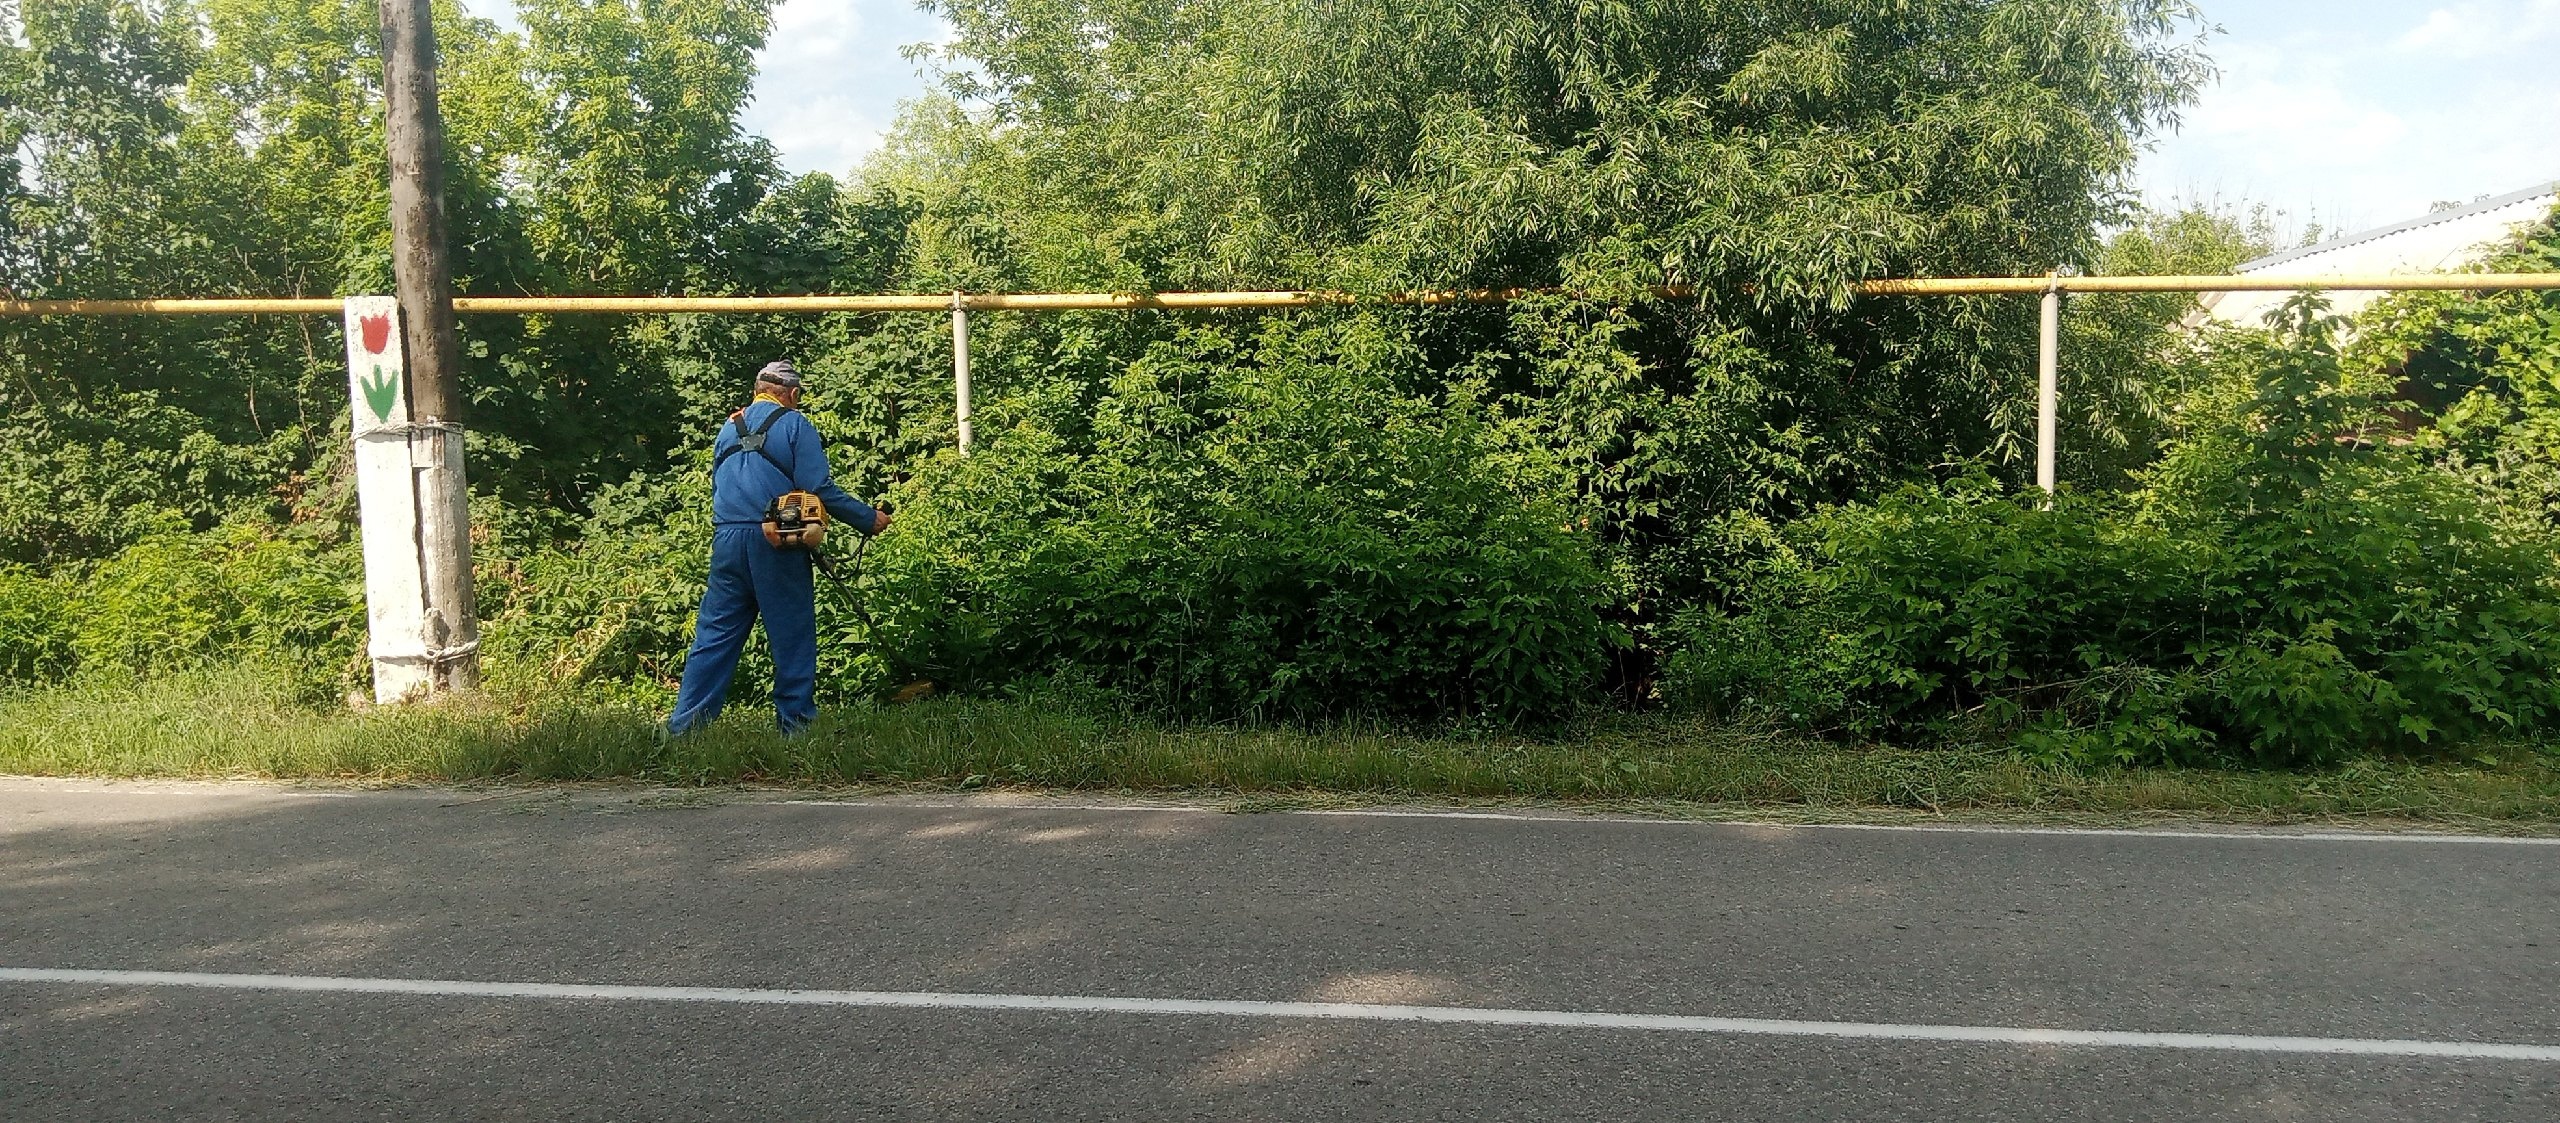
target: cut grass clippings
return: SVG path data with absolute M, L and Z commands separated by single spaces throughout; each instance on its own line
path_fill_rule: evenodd
M 1431 736 L 1349 727 L 1322 730 L 1169 728 L 1095 717 L 1053 703 L 963 699 L 829 709 L 805 736 L 778 737 L 761 707 L 747 707 L 693 737 L 661 739 L 654 715 L 630 706 L 575 700 L 492 697 L 360 712 L 295 704 L 250 675 L 196 675 L 142 685 L 65 687 L 0 694 L 0 774 L 130 778 L 246 778 L 405 783 L 628 781 L 673 785 L 1004 787 L 1224 794 L 1238 807 L 1295 806 L 1334 798 L 1524 800 L 1979 818 L 2179 817 L 2248 822 L 2371 820 L 2514 831 L 2560 826 L 2560 759 L 2528 747 L 2505 745 L 2446 760 L 2369 760 L 2318 773 L 2153 768 L 2090 770 L 2043 764 L 2000 751 L 1849 746 L 1696 719 L 1620 716 L 1560 736 Z

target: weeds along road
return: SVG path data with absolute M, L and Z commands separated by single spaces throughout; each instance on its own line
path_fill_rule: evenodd
M 2544 843 L 1968 832 L 995 805 L 837 805 L 607 793 L 301 792 L 271 787 L 0 780 L 0 1116 L 9 1119 L 875 1118 L 970 1119 L 2534 1120 L 2560 1119 L 2560 848 Z

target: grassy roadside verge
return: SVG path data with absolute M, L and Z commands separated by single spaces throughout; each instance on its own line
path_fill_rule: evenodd
M 2560 756 L 2520 746 L 2497 746 L 2438 761 L 2374 760 L 2316 774 L 2163 769 L 2084 771 L 2039 765 L 1999 752 L 1851 747 L 1693 720 L 1626 717 L 1554 737 L 1434 737 L 1347 728 L 1320 731 L 1171 729 L 1115 722 L 1047 704 L 965 700 L 832 710 L 803 738 L 775 737 L 763 712 L 740 714 L 697 736 L 662 743 L 649 713 L 603 703 L 517 698 L 369 713 L 298 708 L 252 677 L 215 675 L 166 680 L 139 688 L 67 688 L 0 695 L 0 773 L 42 776 L 299 779 L 421 783 L 633 780 L 678 785 L 768 784 L 821 787 L 868 784 L 1214 793 L 1274 803 L 1329 797 L 1655 801 L 1745 809 L 2037 818 L 2074 815 L 2169 816 L 2244 822 L 2371 820 L 2511 831 L 2560 828 Z

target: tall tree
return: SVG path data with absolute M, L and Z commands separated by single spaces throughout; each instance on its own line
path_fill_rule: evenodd
M 2032 303 L 1855 301 L 1854 281 L 1887 275 L 2043 272 L 2093 263 L 2100 224 L 2125 213 L 2127 175 L 2142 139 L 2168 124 L 2204 74 L 2194 7 L 2183 0 L 1426 0 L 1394 6 L 1249 0 L 937 0 L 958 31 L 948 50 L 950 92 L 968 115 L 917 118 L 898 153 L 941 152 L 966 163 L 919 221 L 920 257 L 961 271 L 998 254 L 1033 287 L 1558 287 L 1594 297 L 1416 324 L 1457 376 L 1482 380 L 1574 466 L 1591 513 L 1631 554 L 1654 595 L 1695 596 L 1715 553 L 1754 524 L 1971 456 L 2015 457 L 2032 415 Z M 1617 304 L 1657 283 L 1698 286 L 1694 301 Z

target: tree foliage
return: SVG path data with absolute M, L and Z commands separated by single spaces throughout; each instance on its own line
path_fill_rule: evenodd
M 493 674 L 654 697 L 671 685 L 701 564 L 704 443 L 762 361 L 794 357 L 845 481 L 911 512 L 873 559 L 867 611 L 828 601 L 827 689 L 839 700 L 922 677 L 970 689 L 1070 678 L 1179 717 L 1560 713 L 1606 684 L 1645 699 L 1661 651 L 1675 698 L 1779 697 L 1794 711 L 1892 733 L 1985 714 L 2069 755 L 2328 759 L 2364 746 L 2539 727 L 2547 643 L 2553 314 L 2541 296 L 2388 301 L 2342 352 L 2305 320 L 2290 337 L 2179 342 L 2184 298 L 2075 299 L 2068 327 L 2072 483 L 2095 494 L 2046 510 L 2010 500 L 2032 408 L 2030 301 L 1853 299 L 1855 281 L 1889 275 L 2217 271 L 2266 248 L 2263 221 L 2211 208 L 2140 211 L 2125 188 L 2132 162 L 2206 77 L 2196 10 L 2183 0 L 1439 0 L 1390 5 L 1240 0 L 931 0 L 956 35 L 923 52 L 945 81 L 849 179 L 785 174 L 770 144 L 740 129 L 771 0 L 525 0 L 516 29 L 437 6 L 458 277 L 474 293 L 648 293 L 1259 288 L 1543 290 L 1502 307 L 978 318 L 979 455 L 953 456 L 947 327 L 930 317 L 470 317 L 463 369 Z M 288 653 L 315 697 L 359 670 L 339 344 L 328 318 L 0 319 L 0 674 L 143 673 L 230 649 Z M 27 297 L 357 293 L 389 287 L 378 50 L 371 0 L 0 0 L 0 288 Z M 2507 263 L 2549 267 L 2548 234 Z
M 0 50 L 0 135 L 17 170 L 0 196 L 0 287 L 17 296 L 312 295 L 387 291 L 390 281 L 376 13 L 371 0 L 39 0 L 11 16 L 12 44 Z M 520 33 L 437 6 L 457 280 L 468 291 L 500 293 L 815 291 L 888 288 L 903 231 L 902 204 L 847 192 L 826 176 L 783 176 L 768 144 L 737 127 L 768 22 L 768 0 L 698 0 L 633 7 L 562 2 L 527 5 Z M 0 525 L 54 520 L 45 507 L 88 489 L 136 498 L 203 527 L 234 511 L 289 516 L 341 466 L 331 454 L 344 392 L 335 325 L 321 317 L 0 320 L 0 399 L 10 430 L 115 459 L 103 475 L 53 493 L 0 490 Z M 771 319 L 725 323 L 474 317 L 463 323 L 475 483 L 561 526 L 603 485 L 664 467 L 690 427 L 726 413 L 742 365 L 814 345 L 828 326 Z M 8 555 L 34 560 L 84 556 L 134 539 L 65 533 L 10 541 Z M 170 461 L 228 463 L 216 485 L 165 469 Z M 44 478 L 44 470 L 13 462 L 0 473 Z
M 1851 282 L 1881 275 L 2016 273 L 2095 264 L 2097 225 L 2123 213 L 2122 183 L 2141 139 L 2170 122 L 2203 73 L 2187 4 L 2144 0 L 1835 0 L 1823 3 L 1432 0 L 1403 6 L 1105 0 L 946 0 L 956 105 L 913 121 L 909 160 L 960 164 L 968 187 L 925 200 L 938 257 L 955 272 L 1040 287 L 1559 287 L 1588 299 L 1442 320 L 1418 329 L 1417 344 L 1458 358 L 1579 474 L 1579 495 L 1654 602 L 1711 592 L 1710 569 L 1753 520 L 1779 519 L 1983 452 L 2012 457 L 2024 426 L 2031 312 L 2014 302 L 1852 303 Z M 1651 285 L 1697 285 L 1696 300 L 1623 303 Z
M 2060 338 L 2061 398 L 2070 405 L 2058 436 L 2065 481 L 2084 488 L 2116 491 L 2129 485 L 2131 472 L 2150 462 L 2173 432 L 2171 410 L 2202 377 L 2203 354 L 2195 345 L 2205 312 L 2194 293 L 2096 293 L 2071 295 L 2065 306 Z M 2275 250 L 2275 222 L 2263 206 L 2246 210 L 2210 202 L 2192 202 L 2167 210 L 2144 208 L 2108 238 L 2091 272 L 2106 276 L 2219 275 Z

